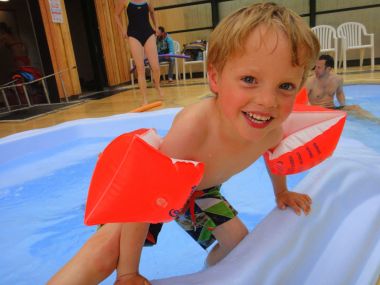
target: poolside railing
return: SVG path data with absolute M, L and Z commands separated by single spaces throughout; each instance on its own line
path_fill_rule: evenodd
M 0 92 L 4 102 L 6 111 L 4 112 L 0 112 L 0 114 L 5 114 L 17 110 L 27 109 L 37 105 L 52 105 L 50 98 L 49 93 L 46 82 L 47 79 L 58 76 L 64 95 L 66 102 L 69 102 L 65 85 L 64 80 L 62 74 L 71 70 L 71 69 L 75 69 L 78 67 L 74 66 L 73 67 L 50 74 L 37 79 L 21 83 L 15 83 L 19 80 L 13 80 L 0 86 Z M 42 91 L 46 99 L 46 103 L 42 104 L 32 104 L 30 96 L 27 87 L 37 83 L 41 83 L 42 87 Z M 7 91 L 11 91 L 10 93 L 14 93 L 18 103 L 17 107 L 23 106 L 20 98 L 20 94 L 22 91 L 26 101 L 26 106 L 20 108 L 12 109 L 12 107 L 16 105 L 11 105 L 7 97 Z

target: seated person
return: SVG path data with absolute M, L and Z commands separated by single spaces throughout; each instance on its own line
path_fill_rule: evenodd
M 157 41 L 156 41 L 158 53 L 159 55 L 166 54 L 175 54 L 174 45 L 172 38 L 165 32 L 165 28 L 161 26 L 158 28 Z M 168 62 L 169 64 L 168 77 L 168 82 L 172 83 L 173 79 L 173 70 L 175 58 L 173 57 L 159 57 L 159 62 Z
M 0 46 L 4 45 L 6 47 L 11 51 L 14 62 L 16 68 L 18 68 L 22 66 L 31 66 L 26 45 L 18 38 L 12 33 L 11 29 L 6 23 L 2 22 L 0 22 Z
M 380 123 L 380 119 L 369 112 L 363 109 L 358 105 L 346 105 L 344 92 L 343 89 L 343 78 L 332 71 L 334 64 L 334 59 L 329 55 L 321 55 L 315 64 L 314 75 L 309 77 L 306 82 L 305 86 L 307 90 L 309 102 L 310 104 L 332 109 L 341 109 L 359 118 L 366 119 Z M 334 101 L 334 97 L 335 95 L 340 106 L 335 106 Z

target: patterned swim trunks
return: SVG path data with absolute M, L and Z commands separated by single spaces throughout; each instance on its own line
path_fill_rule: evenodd
M 176 218 L 176 222 L 195 240 L 205 249 L 207 248 L 216 240 L 212 233 L 213 230 L 218 226 L 230 220 L 236 216 L 237 212 L 227 201 L 221 194 L 220 191 L 221 185 L 220 185 L 203 190 L 198 190 L 194 192 L 184 208 L 185 212 Z
M 214 187 L 203 190 L 194 191 L 184 208 L 184 213 L 180 214 L 176 219 L 176 221 L 202 248 L 207 249 L 216 240 L 212 233 L 213 230 L 218 226 L 230 220 L 236 216 L 237 212 L 220 193 L 221 184 Z M 163 223 L 158 223 L 156 224 L 150 224 L 148 234 L 144 244 L 144 246 L 152 246 L 156 244 L 158 239 L 159 234 L 162 228 Z

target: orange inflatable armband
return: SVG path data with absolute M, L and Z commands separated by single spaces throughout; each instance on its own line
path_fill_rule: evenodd
M 315 106 L 299 105 L 295 104 L 293 111 L 283 125 L 284 137 L 277 147 L 268 151 L 263 155 L 271 172 L 278 175 L 294 174 L 308 169 L 320 163 L 332 154 L 338 142 L 345 123 L 346 113 L 342 111 L 337 111 Z
M 303 87 L 297 94 L 296 96 L 295 103 L 296 104 L 308 105 L 309 102 L 308 99 L 307 91 L 305 87 Z
M 90 185 L 85 212 L 85 224 L 89 225 L 119 222 L 147 222 L 151 223 L 166 222 L 174 219 L 186 202 L 195 188 L 199 183 L 203 175 L 204 165 L 198 162 L 172 159 L 158 151 L 162 140 L 153 129 L 140 129 L 133 132 L 124 134 L 116 138 L 105 148 L 96 165 Z

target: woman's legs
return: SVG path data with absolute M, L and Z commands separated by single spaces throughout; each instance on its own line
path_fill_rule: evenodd
M 143 104 L 147 104 L 148 103 L 147 98 L 147 87 L 145 74 L 144 57 L 144 48 L 138 40 L 132 37 L 128 37 L 131 54 L 136 66 L 138 80 L 138 84 L 141 92 L 143 96 Z
M 148 58 L 153 74 L 154 85 L 157 91 L 160 98 L 162 99 L 163 97 L 163 93 L 160 87 L 160 68 L 159 64 L 157 48 L 156 43 L 156 39 L 155 35 L 151 35 L 145 43 L 144 48 L 147 59 Z

